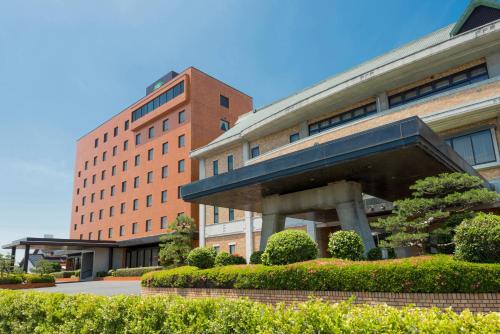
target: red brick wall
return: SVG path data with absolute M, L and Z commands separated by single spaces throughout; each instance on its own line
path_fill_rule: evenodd
M 331 291 L 252 290 L 236 289 L 206 289 L 184 288 L 149 288 L 141 287 L 141 295 L 178 295 L 190 298 L 205 298 L 210 297 L 235 298 L 245 297 L 255 301 L 273 304 L 281 302 L 288 304 L 295 302 L 305 302 L 311 297 L 319 298 L 325 301 L 336 302 L 347 300 L 355 295 L 355 303 L 362 304 L 386 304 L 391 306 L 400 307 L 412 304 L 418 307 L 434 307 L 445 308 L 452 307 L 453 311 L 460 312 L 467 308 L 473 312 L 500 312 L 500 293 L 397 293 L 375 292 L 353 292 Z

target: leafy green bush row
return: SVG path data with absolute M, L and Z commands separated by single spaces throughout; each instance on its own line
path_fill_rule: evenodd
M 72 295 L 9 291 L 0 291 L 0 334 L 43 333 L 98 333 L 105 334 L 126 333 L 137 334 L 141 333 L 202 334 L 245 333 L 251 334 L 266 333 L 312 334 L 319 333 L 497 333 L 500 315 L 495 313 L 483 314 L 473 314 L 468 311 L 457 314 L 451 311 L 441 311 L 436 308 L 428 309 L 407 308 L 399 309 L 387 306 L 354 305 L 349 302 L 330 304 L 313 300 L 288 307 L 281 305 L 275 307 L 246 300 L 200 299 L 185 299 L 178 297 L 154 297 L 122 296 L 108 297 L 89 295 Z
M 59 278 L 71 278 L 72 276 L 79 276 L 79 271 L 77 275 L 77 271 L 62 271 L 60 272 L 55 272 L 51 273 L 56 279 Z
M 391 260 L 362 262 L 358 261 L 354 262 L 330 259 L 325 259 L 279 266 L 268 266 L 258 265 L 215 267 L 211 269 L 201 270 L 195 267 L 185 267 L 145 274 L 142 279 L 142 285 L 148 287 L 206 288 L 266 289 L 275 290 L 351 291 L 386 292 L 418 292 L 423 293 L 468 292 L 500 292 L 500 264 L 478 264 L 453 260 L 450 256 L 439 255 L 398 260 Z
M 4 276 L 0 277 L 0 284 L 11 284 L 32 283 L 51 283 L 55 282 L 55 277 L 51 275 L 29 274 L 11 274 Z
M 165 268 L 161 266 L 152 266 L 150 267 L 145 267 L 127 268 L 123 268 L 117 269 L 112 272 L 112 275 L 118 277 L 136 277 L 141 276 L 146 273 L 153 271 L 157 271 Z
M 221 252 L 217 254 L 217 255 L 214 262 L 215 266 L 224 266 L 231 265 L 246 264 L 246 261 L 244 257 L 238 255 L 230 254 L 226 252 Z
M 267 243 L 264 251 L 261 257 L 262 263 L 266 265 L 280 265 L 315 259 L 318 255 L 318 246 L 309 236 L 305 231 L 291 229 L 289 230 L 285 230 L 271 235 Z

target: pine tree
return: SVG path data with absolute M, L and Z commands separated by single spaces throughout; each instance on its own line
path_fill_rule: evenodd
M 186 263 L 186 259 L 188 254 L 192 248 L 195 226 L 193 219 L 185 215 L 179 215 L 170 226 L 171 232 L 161 237 L 160 242 L 161 242 L 160 246 L 159 255 L 160 264 L 167 266 L 173 265 L 176 266 L 181 265 Z
M 497 193 L 483 187 L 483 179 L 463 173 L 444 173 L 417 181 L 410 188 L 413 192 L 411 197 L 394 202 L 395 208 L 392 215 L 378 220 L 372 226 L 381 228 L 390 234 L 382 244 L 383 246 L 396 247 L 418 246 L 422 248 L 433 247 L 441 252 L 448 253 L 453 252 L 454 247 L 452 241 L 455 227 L 464 219 L 474 216 L 472 209 L 494 202 L 498 197 Z

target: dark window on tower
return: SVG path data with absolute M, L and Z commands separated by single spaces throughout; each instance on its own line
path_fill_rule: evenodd
M 260 151 L 259 146 L 256 146 L 251 149 L 251 158 L 254 158 L 259 156 L 260 155 Z
M 136 222 L 135 221 L 132 225 L 132 234 L 136 234 L 138 231 L 138 223 Z
M 151 194 L 149 195 L 147 195 L 146 198 L 146 207 L 151 207 L 152 205 L 152 203 L 153 199 Z
M 229 221 L 232 221 L 230 222 L 234 221 L 234 209 L 230 208 L 229 209 Z
M 124 123 L 124 129 L 125 131 L 129 129 L 129 120 L 126 120 Z
M 139 166 L 140 164 L 140 156 L 139 154 L 135 156 L 134 159 L 134 164 L 135 166 Z
M 220 120 L 220 128 L 222 131 L 226 131 L 229 130 L 230 126 L 229 122 L 225 120 Z
M 113 238 L 113 228 L 108 228 L 108 237 L 109 239 Z
M 115 127 L 113 131 L 113 133 L 114 137 L 118 136 L 118 134 L 119 128 L 117 127 Z
M 178 114 L 178 122 L 179 124 L 184 123 L 186 119 L 185 112 L 186 111 L 180 111 Z
M 148 232 L 152 230 L 152 221 L 153 220 L 149 219 L 147 221 L 146 219 L 145 231 Z
M 152 148 L 148 150 L 148 161 L 149 161 L 153 160 L 154 156 L 154 149 Z
M 113 146 L 112 151 L 112 156 L 116 156 L 117 152 L 117 146 L 115 146 L 117 145 Z
M 103 140 L 103 142 L 107 142 L 108 138 L 108 133 L 104 133 Z
M 99 144 L 99 140 L 97 137 L 94 141 L 94 147 L 97 148 Z
M 219 172 L 218 169 L 218 160 L 214 160 L 213 163 L 213 173 L 214 177 L 216 174 L 217 176 Z
M 148 137 L 149 139 L 154 138 L 154 127 L 150 127 L 148 130 Z
M 178 147 L 180 148 L 185 146 L 185 135 L 183 134 L 179 136 L 178 139 Z
M 167 201 L 167 190 L 163 190 L 161 193 L 161 203 L 166 203 Z
M 127 185 L 127 181 L 122 181 L 121 188 L 121 192 L 126 192 Z
M 166 216 L 162 216 L 160 219 L 160 229 L 166 229 L 168 226 L 168 221 Z
M 135 145 L 140 145 L 141 143 L 141 133 L 137 133 L 135 137 Z
M 234 169 L 233 156 L 234 155 L 228 155 L 227 157 L 227 161 L 228 171 L 232 171 Z
M 214 207 L 214 224 L 220 223 L 219 222 L 219 208 L 215 206 Z
M 162 126 L 162 130 L 164 131 L 168 131 L 169 129 L 169 119 L 165 119 L 164 121 L 163 119 Z
M 153 182 L 153 171 L 149 171 L 147 174 L 147 183 L 149 184 Z
M 139 186 L 139 176 L 136 176 L 134 179 L 134 188 L 138 188 Z
M 128 140 L 125 140 L 123 143 L 123 150 L 126 151 L 128 150 Z
M 290 135 L 289 139 L 290 143 L 292 143 L 299 140 L 300 138 L 299 133 L 294 133 Z
M 179 160 L 178 163 L 178 172 L 180 173 L 185 171 L 185 161 L 183 160 Z
M 169 149 L 169 145 L 168 142 L 166 142 L 162 144 L 162 153 L 163 155 L 167 154 Z
M 133 202 L 133 209 L 134 211 L 138 210 L 138 207 L 139 203 L 138 199 L 134 199 Z
M 125 213 L 126 207 L 126 203 L 124 202 L 123 201 L 120 205 L 120 213 L 123 214 Z
M 220 95 L 220 105 L 226 108 L 229 108 L 229 98 L 223 95 Z
M 124 236 L 125 234 L 125 226 L 123 225 L 120 226 L 120 230 L 119 232 L 120 236 Z
M 167 178 L 168 176 L 168 166 L 163 166 L 162 169 L 162 178 Z

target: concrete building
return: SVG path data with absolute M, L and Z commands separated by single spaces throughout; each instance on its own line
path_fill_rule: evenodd
M 408 186 L 419 178 L 447 171 L 460 171 L 484 177 L 486 186 L 500 183 L 500 156 L 498 151 L 500 98 L 500 1 L 472 1 L 462 17 L 453 24 L 269 105 L 242 115 L 233 127 L 207 145 L 193 150 L 190 157 L 200 160 L 200 180 L 182 187 L 183 200 L 199 204 L 199 244 L 250 257 L 253 251 L 264 248 L 268 237 L 286 226 L 304 229 L 318 242 L 324 254 L 329 233 L 342 228 L 356 230 L 362 237 L 368 250 L 376 245 L 368 223 L 372 217 L 390 212 L 391 202 L 408 194 Z
M 25 249 L 25 256 L 29 256 L 30 249 L 63 249 L 71 256 L 76 256 L 82 267 L 82 277 L 93 277 L 97 271 L 106 271 L 111 268 L 149 266 L 158 264 L 158 247 L 160 236 L 169 232 L 169 223 L 182 213 L 198 221 L 198 205 L 182 201 L 180 197 L 180 186 L 198 179 L 198 161 L 189 158 L 189 152 L 205 145 L 234 126 L 238 116 L 252 109 L 252 98 L 245 94 L 191 66 L 180 73 L 170 72 L 146 88 L 146 96 L 133 104 L 79 139 L 77 143 L 74 182 L 74 187 L 69 239 L 39 238 L 24 238 L 3 247 L 12 249 L 14 255 L 18 248 Z

